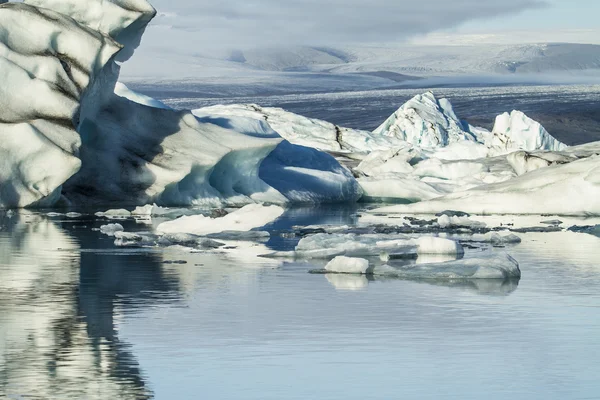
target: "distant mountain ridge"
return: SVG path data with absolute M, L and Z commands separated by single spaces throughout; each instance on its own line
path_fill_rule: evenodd
M 369 73 L 385 71 L 426 77 L 467 74 L 508 74 L 564 72 L 600 69 L 600 45 L 569 43 L 541 43 L 539 44 L 511 45 L 414 46 L 370 46 L 335 48 L 313 47 L 295 47 L 283 49 L 265 49 L 246 51 L 236 51 L 235 59 L 248 66 L 267 71 L 304 71 L 350 73 Z

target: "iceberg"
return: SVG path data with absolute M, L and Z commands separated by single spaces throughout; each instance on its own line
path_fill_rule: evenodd
M 477 137 L 469 131 L 468 126 L 457 118 L 450 102 L 445 99 L 438 100 L 431 91 L 417 96 L 407 102 L 374 131 L 375 135 L 394 137 L 413 145 L 425 148 L 445 147 L 452 143 L 464 141 L 477 141 Z
M 537 150 L 556 151 L 560 151 L 564 150 L 568 147 L 550 135 L 542 125 L 528 117 L 522 112 L 516 110 L 509 113 L 505 113 L 497 117 L 495 123 L 492 133 L 493 134 L 492 145 L 504 150 L 522 150 L 533 151 Z

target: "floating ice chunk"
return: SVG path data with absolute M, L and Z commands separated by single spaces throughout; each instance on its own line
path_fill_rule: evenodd
M 164 234 L 169 233 L 188 233 L 198 235 L 205 235 L 214 234 L 226 231 L 247 231 L 264 226 L 274 221 L 284 213 L 284 209 L 279 206 L 265 206 L 257 204 L 250 204 L 232 213 L 220 218 L 212 218 L 201 215 L 193 216 L 185 216 L 175 220 L 162 223 L 157 228 L 157 232 Z
M 475 242 L 490 243 L 496 246 L 501 246 L 511 244 L 517 244 L 521 243 L 522 239 L 518 236 L 511 233 L 503 235 L 497 232 L 489 232 L 485 234 L 476 234 L 460 239 L 466 241 Z
M 456 255 L 460 255 L 464 254 L 464 250 L 462 246 L 456 241 L 448 239 L 437 237 L 429 236 L 419 237 L 416 241 L 417 247 L 417 252 L 419 255 L 426 254 L 439 254 Z
M 492 145 L 505 150 L 520 150 L 533 151 L 538 150 L 559 151 L 564 150 L 568 147 L 554 138 L 537 122 L 529 118 L 523 113 L 519 111 L 512 111 L 512 113 L 505 113 L 497 117 L 493 130 L 493 134 Z
M 172 211 L 168 208 L 160 207 L 155 204 L 151 205 L 136 207 L 135 210 L 130 214 L 138 217 L 144 217 L 159 216 L 168 214 Z
M 485 228 L 486 224 L 482 222 L 472 220 L 468 217 L 450 216 L 446 215 L 442 215 L 438 218 L 437 222 L 440 227 L 444 229 L 449 228 L 455 228 L 460 227 L 477 229 L 478 228 Z
M 109 224 L 105 225 L 100 226 L 100 232 L 108 236 L 114 237 L 117 232 L 122 232 L 124 231 L 124 227 L 122 225 L 118 224 Z
M 121 231 L 115 231 L 114 235 L 115 239 L 114 244 L 119 247 L 131 247 L 154 246 L 157 244 L 157 239 L 156 235 L 151 234 L 147 233 L 137 233 Z
M 369 261 L 365 259 L 361 258 L 354 258 L 342 256 L 338 256 L 331 261 L 325 266 L 325 271 L 334 273 L 355 274 L 365 274 L 369 273 Z
M 417 247 L 415 241 L 404 235 L 348 234 L 314 234 L 306 237 L 300 240 L 295 250 L 292 254 L 280 254 L 288 256 L 291 255 L 298 258 L 317 259 L 319 258 L 324 259 L 342 255 L 356 257 L 378 256 L 383 253 L 391 255 L 416 255 Z
M 504 279 L 502 280 L 521 278 L 521 273 L 518 262 L 513 258 L 507 254 L 505 255 L 491 256 L 487 258 L 472 258 L 440 263 L 410 265 L 401 267 L 393 267 L 388 265 L 380 266 L 376 266 L 373 270 L 373 274 L 377 276 L 394 277 L 406 279 Z
M 110 219 L 126 219 L 132 216 L 131 212 L 125 209 L 112 209 L 103 212 L 99 212 L 95 213 L 95 216 L 100 217 L 104 217 Z

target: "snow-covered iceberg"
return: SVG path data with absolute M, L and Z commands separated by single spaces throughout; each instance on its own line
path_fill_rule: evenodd
M 398 138 L 403 141 L 424 148 L 430 148 L 443 147 L 453 143 L 464 141 L 477 141 L 477 137 L 469 131 L 468 125 L 458 119 L 449 101 L 445 99 L 438 100 L 431 91 L 421 95 L 419 95 L 408 101 L 380 126 L 375 130 L 373 134 Z
M 542 125 L 528 117 L 522 112 L 516 110 L 509 113 L 505 113 L 497 117 L 495 123 L 492 133 L 493 134 L 492 145 L 508 151 L 513 150 L 522 150 L 533 151 L 537 150 L 556 151 L 565 150 L 567 146 L 550 135 Z

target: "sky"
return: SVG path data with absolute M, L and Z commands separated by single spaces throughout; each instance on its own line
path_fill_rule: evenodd
M 399 42 L 442 32 L 453 34 L 531 32 L 551 33 L 551 41 L 574 41 L 573 30 L 584 31 L 580 36 L 589 38 L 585 42 L 600 41 L 594 29 L 599 29 L 600 0 L 421 0 L 232 0 L 217 2 L 210 2 L 191 0 L 151 0 L 159 12 L 150 30 L 154 43 L 185 43 L 191 45 L 191 51 L 203 52 L 220 49 L 240 49 L 297 45 L 338 45 L 381 42 Z M 565 32 L 565 39 L 561 40 L 560 32 Z

